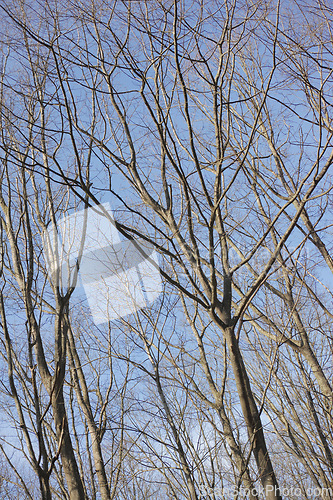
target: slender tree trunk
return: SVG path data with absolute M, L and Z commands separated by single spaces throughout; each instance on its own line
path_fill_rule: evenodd
M 92 443 L 92 450 L 96 474 L 100 490 L 101 498 L 103 500 L 110 500 L 110 489 L 108 483 L 102 451 L 99 433 L 93 415 L 89 396 L 89 392 L 84 374 L 76 347 L 71 328 L 68 328 L 69 354 L 69 359 L 73 380 L 78 402 L 85 416 L 87 422 L 88 428 Z
M 63 387 L 65 376 L 67 353 L 68 313 L 68 297 L 57 297 L 57 312 L 55 324 L 55 372 L 52 378 L 52 386 L 50 391 L 50 395 L 56 429 L 57 440 L 68 489 L 71 500 L 86 500 L 86 496 L 83 484 L 78 467 L 71 440 L 64 397 L 63 391 Z
M 266 444 L 261 420 L 246 371 L 244 363 L 234 331 L 233 327 L 227 327 L 224 332 L 229 352 L 231 364 L 235 379 L 238 393 L 250 440 L 252 444 L 253 452 L 256 462 L 261 482 L 265 491 L 265 496 L 267 500 L 282 500 L 279 490 L 278 484 L 269 455 Z
M 70 497 L 71 500 L 83 500 L 87 499 L 84 489 L 77 464 L 70 435 L 63 394 L 62 387 L 60 387 L 59 390 L 55 391 L 52 397 L 52 406 L 56 430 L 57 441 L 60 448 L 60 454 L 66 480 Z
M 39 473 L 39 477 L 40 489 L 42 497 L 42 500 L 52 500 L 52 498 L 49 481 L 49 477 L 48 475 Z
M 230 448 L 233 459 L 234 460 L 245 487 L 249 492 L 248 496 L 250 500 L 254 500 L 258 498 L 255 488 L 254 483 L 251 477 L 248 465 L 245 461 L 242 452 L 241 448 L 236 441 L 234 436 L 232 427 L 229 420 L 228 416 L 226 414 L 223 405 L 218 411 L 220 419 L 222 423 L 224 436 Z

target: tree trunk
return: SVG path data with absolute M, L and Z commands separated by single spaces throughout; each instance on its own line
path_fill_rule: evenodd
M 68 488 L 69 494 L 71 500 L 84 500 L 87 498 L 80 475 L 77 464 L 70 435 L 63 394 L 62 387 L 58 391 L 54 391 L 52 398 L 52 406 L 56 430 L 57 442 L 60 449 L 60 454 L 66 480 Z
M 267 448 L 263 431 L 263 427 L 257 406 L 253 394 L 238 343 L 235 336 L 233 327 L 227 327 L 224 332 L 229 352 L 231 364 L 235 379 L 238 393 L 250 440 L 252 444 L 253 453 L 257 464 L 260 479 L 265 492 L 265 496 L 267 500 L 283 500 L 279 492 L 279 488 Z

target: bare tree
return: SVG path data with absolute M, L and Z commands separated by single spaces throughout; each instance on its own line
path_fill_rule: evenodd
M 245 497 L 281 498 L 279 484 L 286 481 L 275 453 L 298 457 L 302 465 L 295 475 L 308 474 L 301 493 L 311 498 L 307 485 L 325 489 L 325 494 L 332 498 L 332 372 L 331 313 L 332 233 L 332 105 L 332 10 L 321 0 L 312 5 L 286 2 L 199 2 L 191 4 L 176 2 L 34 2 L 0 6 L 10 30 L 3 30 L 1 116 L 2 121 L 1 158 L 3 164 L 1 207 L 3 282 L 1 299 L 3 356 L 8 369 L 7 395 L 14 400 L 20 430 L 28 447 L 27 459 L 38 477 L 43 498 L 55 496 L 57 483 L 68 498 L 153 498 L 158 483 L 165 498 L 200 498 L 203 486 L 209 499 L 218 496 L 217 488 L 245 487 Z M 61 289 L 48 279 L 41 248 L 41 235 L 65 213 L 98 204 L 107 193 L 114 200 L 116 228 L 124 239 L 143 238 L 160 253 L 164 293 L 152 307 L 101 327 L 94 326 L 70 287 Z M 14 338 L 15 320 L 27 333 Z M 25 317 L 10 317 L 20 307 Z M 51 324 L 55 335 L 44 336 Z M 28 360 L 19 353 L 24 345 Z

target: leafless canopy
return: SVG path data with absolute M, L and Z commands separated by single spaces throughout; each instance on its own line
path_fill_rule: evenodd
M 1 289 L 0 293 L 1 385 L 1 498 L 86 499 L 216 499 L 236 492 L 239 498 L 333 498 L 332 355 L 333 243 L 332 217 L 333 109 L 333 9 L 326 0 L 224 0 L 171 1 L 5 0 L 1 1 L 0 191 Z M 163 291 L 155 303 L 128 316 L 96 326 L 82 295 L 73 287 L 60 287 L 49 278 L 42 235 L 65 215 L 106 201 L 111 202 L 118 232 L 123 240 L 140 238 L 150 243 L 159 254 Z

